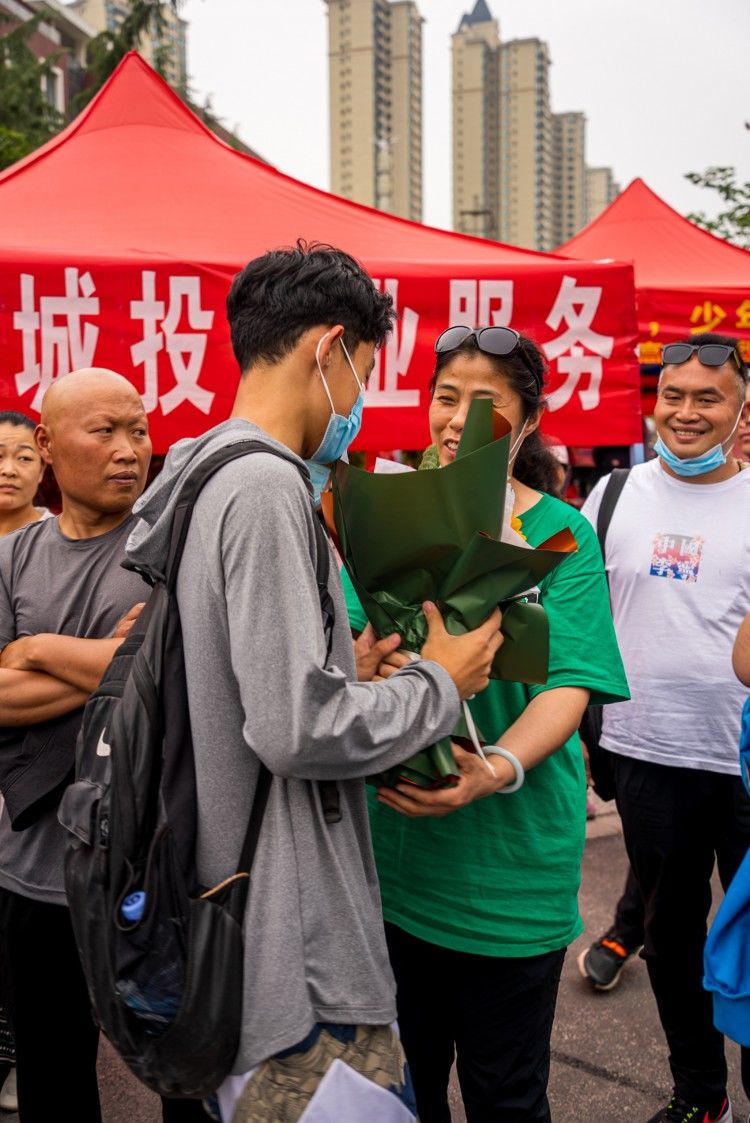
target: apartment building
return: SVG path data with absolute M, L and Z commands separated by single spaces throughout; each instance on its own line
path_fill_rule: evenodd
M 329 24 L 329 92 L 331 171 L 331 190 L 336 194 L 418 222 L 422 219 L 422 20 L 414 0 L 327 0 Z
M 534 248 L 551 249 L 554 241 L 552 197 L 553 187 L 553 136 L 549 94 L 549 56 L 546 44 L 534 38 L 501 42 L 498 22 L 493 16 L 485 0 L 477 0 L 471 12 L 465 14 L 452 38 L 453 143 L 453 224 L 455 230 Z
M 553 226 L 553 244 L 557 246 L 573 237 L 587 223 L 587 203 L 586 199 L 587 179 L 585 158 L 586 118 L 582 112 L 566 112 L 553 115 L 553 164 L 555 181 Z
M 590 222 L 600 214 L 620 193 L 620 185 L 615 181 L 612 169 L 608 167 L 591 167 L 586 169 L 586 223 Z
M 550 59 L 547 44 L 535 37 L 500 44 L 500 200 L 499 237 L 502 242 L 547 251 L 554 247 L 554 195 L 556 180 L 554 164 L 553 119 L 550 107 L 549 82 Z
M 586 116 L 581 112 L 552 113 L 550 93 L 550 57 L 547 43 L 535 37 L 502 42 L 499 25 L 485 0 L 476 0 L 473 8 L 463 16 L 452 38 L 453 225 L 456 230 L 548 252 L 583 228 L 601 199 L 617 190 L 610 169 L 586 169 Z

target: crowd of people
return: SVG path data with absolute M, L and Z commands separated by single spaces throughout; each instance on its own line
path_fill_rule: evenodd
M 649 1123 L 731 1123 L 723 1036 L 715 1029 L 702 970 L 714 862 L 727 887 L 750 845 L 750 798 L 742 784 L 737 747 L 745 690 L 732 669 L 733 647 L 745 652 L 750 608 L 749 375 L 735 339 L 706 333 L 666 347 L 655 415 L 656 456 L 630 470 L 609 521 L 603 555 L 597 531 L 609 477 L 600 480 L 580 513 L 560 499 L 560 461 L 540 436 L 547 363 L 536 342 L 506 327 L 450 328 L 436 342 L 428 421 L 438 466 L 453 462 L 472 401 L 486 398 L 511 426 L 509 469 L 513 527 L 533 547 L 569 527 L 578 545 L 538 587 L 550 636 L 548 680 L 538 687 L 489 677 L 502 637 L 499 607 L 473 632 L 449 634 L 437 604 L 424 603 L 429 634 L 418 661 L 402 653 L 399 635 L 376 637 L 347 575 L 331 565 L 332 634 L 326 643 L 316 571 L 319 490 L 357 433 L 375 353 L 393 327 L 394 306 L 353 259 L 338 249 L 300 244 L 252 260 L 233 281 L 226 308 L 240 378 L 231 418 L 198 438 L 178 442 L 145 492 L 151 449 L 144 405 L 127 377 L 92 368 L 58 379 L 45 394 L 39 426 L 17 412 L 0 414 L 0 787 L 0 1060 L 14 1065 L 0 1107 L 18 1106 L 21 1123 L 46 1123 L 60 1112 L 60 1087 L 71 1088 L 79 1123 L 101 1123 L 95 1059 L 99 1038 L 66 904 L 64 865 L 66 836 L 56 812 L 69 776 L 59 764 L 81 724 L 82 709 L 148 599 L 148 584 L 165 573 L 174 511 L 215 450 L 253 438 L 269 451 L 227 462 L 205 485 L 195 504 L 177 582 L 197 786 L 198 866 L 203 885 L 216 885 L 235 868 L 262 768 L 273 777 L 255 854 L 245 922 L 242 1033 L 232 1074 L 208 1101 L 162 1098 L 163 1120 L 293 1123 L 317 1106 L 317 1118 L 449 1123 L 448 1082 L 454 1059 L 468 1123 L 544 1123 L 551 1119 L 547 1088 L 555 1004 L 566 948 L 584 931 L 577 900 L 585 832 L 587 785 L 579 728 L 592 706 L 603 707 L 602 735 L 587 747 L 610 772 L 631 866 L 612 928 L 583 953 L 578 964 L 589 985 L 609 990 L 641 947 L 668 1047 L 673 1093 Z M 459 782 L 447 788 L 367 787 L 365 782 L 452 732 L 464 700 L 487 739 L 484 758 L 453 744 Z M 53 470 L 62 500 L 58 516 L 33 505 L 44 470 Z M 333 1085 L 328 1076 L 345 1068 L 367 1084 L 366 1109 L 361 1084 Z M 324 785 L 335 786 L 337 814 L 328 815 Z M 743 1081 L 750 1093 L 750 1051 L 743 1049 Z

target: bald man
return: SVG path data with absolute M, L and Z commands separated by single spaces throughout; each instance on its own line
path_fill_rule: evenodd
M 96 1073 L 98 1030 L 93 1023 L 66 905 L 63 876 L 64 836 L 56 816 L 58 801 L 72 769 L 74 745 L 83 707 L 149 591 L 139 576 L 120 567 L 133 521 L 130 509 L 144 488 L 152 449 L 143 404 L 131 383 L 112 370 L 88 369 L 74 372 L 54 383 L 45 396 L 36 438 L 42 457 L 54 470 L 63 500 L 60 517 L 36 523 L 0 540 L 0 719 L 4 742 L 0 755 L 0 785 L 7 804 L 0 822 L 0 943 L 10 984 L 8 1001 L 16 1035 L 19 1107 L 21 1123 L 49 1123 L 68 1105 L 78 1123 L 101 1123 Z M 205 1118 L 198 1104 L 165 1107 L 164 1118 Z

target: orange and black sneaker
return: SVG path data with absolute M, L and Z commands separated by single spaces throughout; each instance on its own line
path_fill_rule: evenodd
M 614 928 L 610 928 L 607 932 L 578 956 L 577 962 L 581 975 L 591 983 L 596 990 L 609 991 L 619 983 L 621 973 L 626 963 L 640 950 L 640 946 L 628 948 Z
M 668 1105 L 651 1118 L 647 1123 L 732 1123 L 733 1118 L 731 1106 L 725 1095 L 721 1104 L 710 1107 L 698 1105 L 691 1101 L 683 1099 L 675 1092 Z

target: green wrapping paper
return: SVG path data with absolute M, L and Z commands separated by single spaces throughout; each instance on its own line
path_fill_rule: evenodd
M 493 662 L 491 677 L 529 683 L 544 683 L 548 675 L 549 624 L 542 606 L 525 596 L 577 546 L 568 530 L 536 549 L 501 541 L 511 426 L 493 411 L 490 400 L 475 400 L 470 408 L 455 461 L 445 467 L 395 474 L 373 474 L 340 462 L 333 475 L 333 520 L 341 556 L 358 597 L 378 637 L 399 632 L 404 650 L 420 653 L 428 633 L 421 603 L 430 599 L 439 606 L 448 632 L 457 635 L 478 627 L 499 603 L 503 612 L 501 629 L 505 638 Z M 396 768 L 370 779 L 373 784 L 391 786 L 402 780 L 424 787 L 444 786 L 459 780 L 448 737 Z M 461 740 L 469 734 L 462 720 L 452 735 Z

